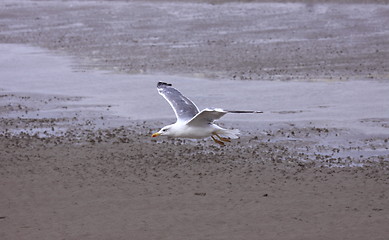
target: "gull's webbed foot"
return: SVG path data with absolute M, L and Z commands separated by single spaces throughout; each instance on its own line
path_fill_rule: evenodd
M 228 138 L 222 137 L 217 134 L 214 134 L 222 141 L 227 142 L 231 142 L 230 138 Z
M 212 136 L 210 137 L 217 143 L 222 146 L 225 146 L 224 142 L 221 141 L 217 139 Z

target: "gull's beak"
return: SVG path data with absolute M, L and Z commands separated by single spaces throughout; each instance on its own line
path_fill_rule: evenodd
M 161 133 L 157 132 L 153 134 L 152 133 L 152 137 L 156 137 L 161 135 Z

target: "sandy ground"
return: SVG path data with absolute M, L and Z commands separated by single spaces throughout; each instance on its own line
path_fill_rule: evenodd
M 388 70 L 389 8 L 386 1 L 363 4 L 353 1 L 332 1 L 326 4 L 241 2 L 219 1 L 1 1 L 0 6 L 0 181 L 0 239 L 387 239 L 389 219 L 389 83 Z M 242 129 L 242 137 L 222 148 L 209 140 L 150 139 L 151 132 L 175 120 L 168 105 L 156 92 L 155 85 L 160 80 L 171 82 L 201 107 L 217 107 L 264 110 L 263 115 L 227 116 L 220 122 L 225 127 Z

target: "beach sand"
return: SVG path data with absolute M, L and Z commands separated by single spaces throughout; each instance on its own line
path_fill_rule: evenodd
M 317 4 L 279 2 L 275 4 L 257 2 L 203 1 L 1 1 L 0 6 L 0 117 L 0 239 L 297 239 L 386 239 L 389 234 L 389 134 L 388 15 L 389 9 L 387 3 L 362 4 L 357 2 L 336 2 Z M 224 127 L 241 129 L 242 136 L 221 148 L 209 139 L 200 140 L 151 138 L 153 132 L 175 120 L 169 105 L 156 91 L 157 81 L 171 82 L 201 108 L 212 107 L 263 110 L 263 115 L 226 115 L 219 123 Z

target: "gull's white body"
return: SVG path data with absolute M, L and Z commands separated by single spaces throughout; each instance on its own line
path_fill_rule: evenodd
M 168 125 L 169 130 L 168 134 L 160 134 L 163 135 L 167 135 L 171 137 L 184 138 L 202 139 L 203 138 L 209 137 L 216 134 L 233 139 L 238 138 L 239 130 L 237 129 L 231 130 L 225 129 L 213 123 L 196 126 L 192 126 L 185 123 L 187 122 L 177 122 L 174 124 Z
M 209 125 L 204 127 L 188 126 L 184 123 L 179 122 L 168 126 L 170 127 L 169 131 L 169 136 L 173 137 L 182 138 L 187 138 L 200 139 L 208 137 L 212 135 L 214 131 L 219 129 L 220 127 L 214 124 Z
M 157 86 L 159 94 L 163 96 L 166 99 L 173 109 L 177 118 L 176 123 L 164 127 L 159 131 L 151 136 L 155 137 L 161 135 L 180 138 L 190 138 L 199 139 L 208 137 L 212 137 L 213 140 L 219 144 L 224 145 L 224 142 L 228 142 L 232 139 L 238 138 L 239 130 L 236 129 L 232 130 L 222 128 L 214 123 L 213 122 L 228 113 L 262 113 L 258 111 L 228 111 L 220 109 L 205 109 L 200 112 L 195 104 L 183 95 L 170 84 L 159 82 Z M 214 136 L 218 137 L 220 140 L 215 139 Z

